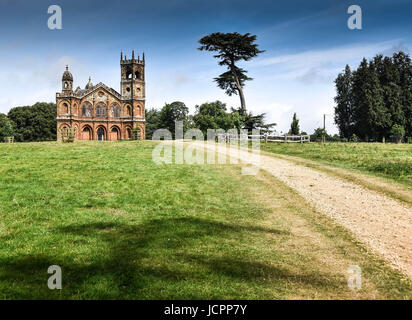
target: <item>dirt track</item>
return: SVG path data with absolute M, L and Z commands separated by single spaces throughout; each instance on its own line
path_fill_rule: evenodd
M 265 170 L 295 190 L 319 211 L 330 216 L 340 224 L 351 231 L 358 240 L 368 245 L 370 249 L 381 255 L 391 266 L 405 273 L 412 279 L 412 210 L 409 206 L 382 194 L 365 188 L 361 186 L 327 174 L 274 156 L 260 155 L 260 159 L 256 166 L 261 169 Z M 239 151 L 222 146 L 216 146 L 216 152 L 226 154 L 246 162 L 250 162 L 250 153 L 243 150 Z M 193 144 L 198 148 L 204 147 L 202 143 L 192 143 L 186 142 L 185 145 Z M 215 148 L 215 145 L 206 145 L 207 148 Z

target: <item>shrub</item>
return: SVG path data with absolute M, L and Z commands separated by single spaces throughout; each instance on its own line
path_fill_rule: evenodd
M 359 139 L 356 134 L 352 134 L 351 139 L 350 137 L 350 142 L 356 142 L 354 143 L 359 142 Z
M 76 132 L 76 128 L 74 128 L 74 129 L 70 127 L 71 128 L 64 127 L 66 128 L 62 128 L 59 130 L 61 135 L 61 139 L 63 143 L 73 143 L 75 139 Z
M 405 130 L 403 126 L 396 124 L 393 126 L 392 127 L 390 133 L 393 138 L 394 139 L 396 143 L 400 143 L 405 134 Z
M 132 129 L 132 140 L 140 140 L 140 132 L 141 132 L 139 127 L 136 127 Z

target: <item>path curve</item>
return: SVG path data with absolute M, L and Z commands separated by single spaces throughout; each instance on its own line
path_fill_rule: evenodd
M 268 172 L 295 190 L 307 201 L 322 213 L 326 214 L 353 233 L 358 240 L 366 244 L 374 251 L 381 255 L 392 267 L 403 272 L 412 278 L 412 210 L 409 206 L 380 193 L 334 176 L 282 159 L 261 154 L 255 166 Z M 197 149 L 207 148 L 218 153 L 223 153 L 247 163 L 251 162 L 250 152 L 231 148 L 225 145 L 196 142 L 184 142 L 185 145 L 191 145 Z

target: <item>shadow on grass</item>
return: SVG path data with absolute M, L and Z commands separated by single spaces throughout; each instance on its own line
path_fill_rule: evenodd
M 120 222 L 76 224 L 54 228 L 55 235 L 63 234 L 74 241 L 96 239 L 102 246 L 86 257 L 77 257 L 77 261 L 63 248 L 51 249 L 50 254 L 29 255 L 0 260 L 0 299 L 76 299 L 80 298 L 97 299 L 175 299 L 247 298 L 240 289 L 253 290 L 254 296 L 264 298 L 263 288 L 268 286 L 268 281 L 284 282 L 288 286 L 324 288 L 326 275 L 305 273 L 294 273 L 279 267 L 270 258 L 260 259 L 258 254 L 250 249 L 250 233 L 268 233 L 282 237 L 289 237 L 289 232 L 280 230 L 238 225 L 190 217 L 154 219 L 135 225 Z M 47 285 L 47 268 L 54 264 L 61 266 L 63 275 L 63 290 L 48 290 Z M 334 287 L 341 286 L 340 281 L 328 278 L 328 283 Z

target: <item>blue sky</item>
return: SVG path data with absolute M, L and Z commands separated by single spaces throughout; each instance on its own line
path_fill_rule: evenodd
M 94 83 L 102 82 L 118 90 L 120 85 L 119 50 L 129 55 L 132 49 L 146 54 L 147 108 L 163 106 L 165 102 L 182 101 L 193 111 L 196 104 L 219 99 L 234 107 L 240 104 L 237 96 L 229 97 L 213 83 L 213 78 L 224 71 L 209 53 L 197 51 L 198 39 L 211 32 L 248 32 L 257 35 L 260 48 L 267 51 L 255 59 L 242 65 L 254 79 L 246 84 L 245 93 L 248 109 L 256 113 L 266 112 L 269 121 L 278 123 L 278 131 L 287 131 L 294 111 L 298 114 L 302 129 L 309 132 L 322 125 L 322 115 L 327 113 L 327 130 L 333 133 L 338 132 L 332 122 L 335 91 L 333 81 L 346 64 L 356 67 L 363 57 L 371 58 L 378 53 L 389 54 L 400 49 L 408 52 L 412 44 L 412 2 L 408 0 L 350 0 L 290 0 L 286 1 L 264 0 L 222 0 L 80 1 L 74 0 L 58 1 L 0 0 L 0 24 L 2 39 L 0 47 L 0 112 L 7 113 L 10 108 L 42 101 L 54 101 L 56 92 L 61 90 L 61 76 L 67 63 L 74 77 L 74 87 L 86 85 L 89 75 Z M 60 5 L 63 12 L 63 30 L 49 30 L 47 26 L 47 8 L 53 4 Z M 363 30 L 349 30 L 347 8 L 353 4 L 359 5 L 363 12 Z

